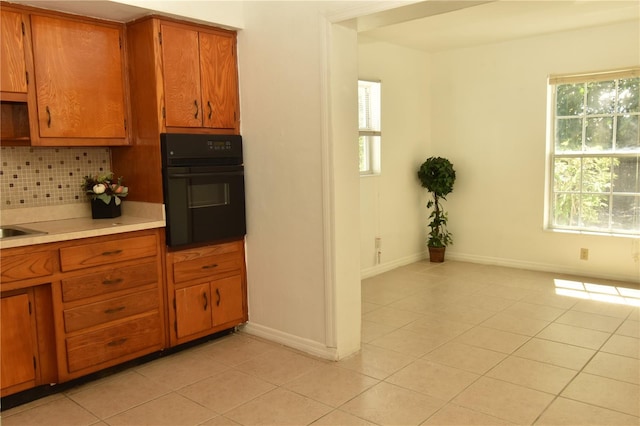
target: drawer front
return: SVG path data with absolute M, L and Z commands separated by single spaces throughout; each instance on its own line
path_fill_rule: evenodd
M 53 274 L 54 264 L 54 251 L 46 251 L 12 256 L 3 256 L 0 260 L 1 265 L 0 274 L 0 281 L 5 283 L 27 279 L 47 276 Z
M 158 293 L 156 289 L 149 290 L 107 300 L 77 307 L 70 309 L 64 311 L 64 315 L 65 329 L 68 333 L 104 323 L 153 310 L 157 310 L 159 306 Z
M 189 249 L 171 252 L 172 260 L 173 263 L 179 263 L 186 262 L 200 258 L 218 255 L 234 254 L 241 256 L 243 245 L 243 241 L 233 241 L 231 242 L 218 244 L 209 246 L 205 246 L 194 249 Z
M 67 350 L 68 368 L 70 373 L 106 362 L 153 347 L 160 346 L 162 342 L 161 323 L 159 313 L 154 313 L 147 316 L 123 323 L 112 327 L 67 338 L 66 343 Z
M 203 278 L 214 278 L 216 275 L 241 269 L 242 265 L 242 258 L 239 253 L 229 253 L 231 254 L 206 256 L 183 262 L 177 263 L 173 265 L 173 279 L 175 283 L 185 282 Z
M 62 280 L 62 293 L 63 301 L 67 302 L 136 287 L 158 282 L 157 264 L 154 260 L 143 264 L 130 266 L 78 277 Z
M 125 238 L 113 241 L 74 246 L 60 249 L 61 269 L 64 271 L 68 271 L 91 267 L 100 266 L 133 259 L 147 257 L 156 255 L 156 237 L 152 235 L 129 238 Z

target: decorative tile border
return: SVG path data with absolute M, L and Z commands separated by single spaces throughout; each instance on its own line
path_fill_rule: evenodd
M 84 147 L 62 148 L 28 147 L 0 147 L 0 210 L 31 207 L 58 205 L 87 202 L 86 196 L 80 188 L 85 175 L 102 173 L 111 169 L 110 148 L 90 148 Z

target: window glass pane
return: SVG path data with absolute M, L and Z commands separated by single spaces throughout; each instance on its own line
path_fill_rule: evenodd
M 616 93 L 615 81 L 601 81 L 597 82 L 592 82 L 587 84 L 587 114 L 611 114 L 614 110 L 615 97 Z
M 613 220 L 612 227 L 615 229 L 627 231 L 640 231 L 640 196 L 631 196 L 615 195 L 613 198 Z
M 636 115 L 632 116 L 628 115 L 617 116 L 616 147 L 617 150 L 631 150 L 640 151 L 640 141 L 639 130 L 640 116 Z
M 584 84 L 564 84 L 558 86 L 556 91 L 557 105 L 556 112 L 557 116 L 567 116 L 578 115 L 583 112 L 584 96 Z
M 556 158 L 554 164 L 554 191 L 559 192 L 578 192 L 580 187 L 581 163 L 581 158 Z
M 639 170 L 640 166 L 640 158 L 628 158 L 622 157 L 613 159 L 613 172 L 614 170 L 613 192 L 640 192 L 640 174 Z
M 585 192 L 609 192 L 611 187 L 611 157 L 600 157 L 598 158 L 583 158 L 582 189 Z
M 629 79 L 620 79 L 618 85 L 618 106 L 617 111 L 620 113 L 640 112 L 640 78 L 633 78 Z
M 554 198 L 554 224 L 558 226 L 563 226 L 574 227 L 579 225 L 579 194 L 556 194 Z
M 381 131 L 380 108 L 380 88 L 381 84 L 379 82 L 359 81 L 358 88 L 359 125 L 359 130 Z
M 582 225 L 588 228 L 602 228 L 607 229 L 609 226 L 609 196 L 587 195 L 583 195 L 581 202 L 581 211 Z
M 560 119 L 556 120 L 556 144 L 555 146 L 556 152 L 561 152 L 582 151 L 582 118 L 571 118 L 569 119 Z
M 370 171 L 370 164 L 369 145 L 367 142 L 367 136 L 359 136 L 359 169 L 361 173 Z
M 585 141 L 585 147 L 587 151 L 610 151 L 613 147 L 613 117 L 597 117 L 595 118 L 589 118 L 586 120 Z

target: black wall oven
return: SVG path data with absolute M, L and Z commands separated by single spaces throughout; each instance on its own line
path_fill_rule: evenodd
M 161 141 L 163 176 L 163 188 L 167 227 L 167 245 L 173 248 L 183 246 L 235 238 L 242 238 L 246 232 L 244 178 L 241 135 L 165 134 L 161 134 Z

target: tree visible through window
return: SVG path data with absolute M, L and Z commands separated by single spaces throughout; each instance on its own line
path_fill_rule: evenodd
M 358 85 L 359 130 L 359 169 L 361 175 L 380 174 L 381 111 L 381 83 L 371 81 L 359 80 Z
M 582 76 L 550 77 L 549 82 L 551 91 L 552 111 L 551 139 L 553 143 L 551 155 L 551 176 L 549 224 L 550 228 L 613 233 L 618 234 L 640 234 L 640 69 Z

